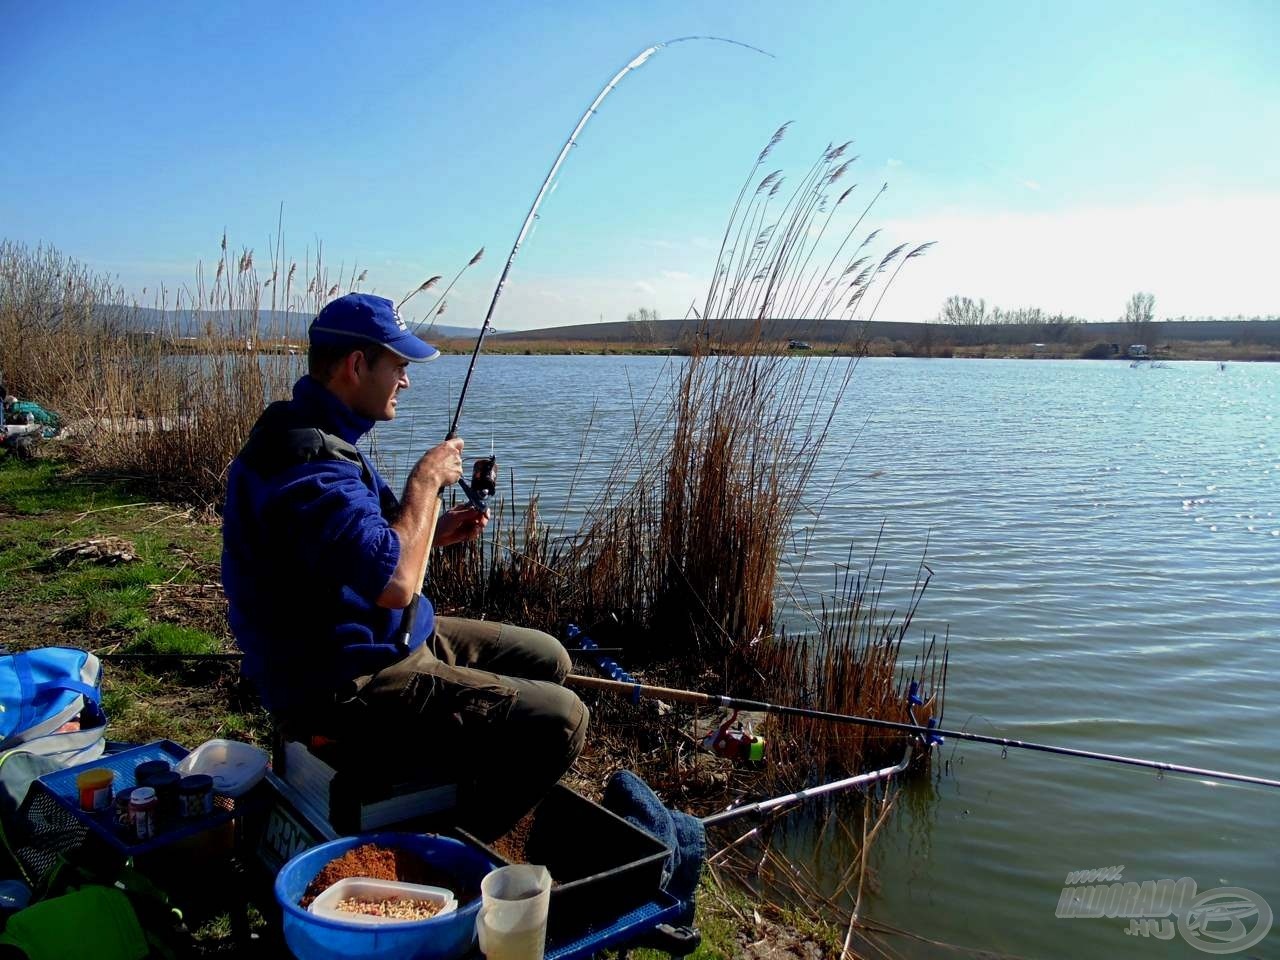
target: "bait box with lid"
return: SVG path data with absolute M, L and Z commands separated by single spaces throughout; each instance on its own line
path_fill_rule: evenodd
M 562 784 L 556 784 L 536 808 L 526 847 L 527 862 L 545 865 L 553 876 L 548 921 L 549 936 L 581 933 L 659 897 L 663 868 L 671 852 L 664 843 L 598 804 L 591 801 Z M 459 834 L 504 864 L 510 862 L 497 851 L 460 829 Z

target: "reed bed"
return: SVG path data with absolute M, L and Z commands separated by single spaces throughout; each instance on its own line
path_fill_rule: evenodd
M 147 308 L 106 277 L 49 247 L 0 242 L 0 363 L 11 391 L 55 409 L 67 424 L 68 451 L 88 468 L 145 478 L 177 496 L 212 505 L 221 501 L 228 466 L 266 402 L 286 396 L 300 365 L 280 344 L 305 340 L 305 322 L 336 290 L 319 255 L 306 257 L 301 275 L 296 262 L 286 264 L 279 240 L 272 251 L 269 277 L 257 269 L 253 250 L 233 251 L 223 235 L 211 282 L 200 264 L 194 287 L 156 291 Z
M 782 128 L 757 158 L 735 204 L 687 357 L 674 359 L 654 395 L 636 402 L 628 439 L 578 530 L 553 533 L 536 518 L 536 499 L 521 516 L 514 508 L 514 488 L 482 543 L 439 553 L 430 567 L 432 593 L 446 604 L 502 616 L 523 614 L 556 630 L 568 622 L 603 624 L 597 639 L 624 646 L 627 668 L 650 668 L 668 679 L 713 683 L 724 693 L 907 721 L 906 684 L 914 677 L 929 691 L 940 691 L 944 673 L 943 644 L 925 643 L 909 665 L 902 650 L 928 579 L 923 565 L 905 611 L 883 610 L 880 583 L 865 575 L 847 579 L 813 616 L 815 635 L 788 637 L 777 623 L 780 565 L 798 536 L 802 516 L 820 515 L 825 491 L 812 489 L 816 468 L 829 447 L 831 424 L 856 368 L 862 319 L 871 319 L 902 264 L 926 251 L 928 244 L 873 253 L 877 231 L 859 232 L 882 187 L 847 226 L 836 229 L 836 211 L 853 193 L 840 184 L 851 164 L 846 145 L 827 148 L 782 200 L 782 171 L 759 172 L 786 130 Z M 902 736 L 773 719 L 767 723 L 778 759 L 765 781 L 777 786 L 861 768 L 865 761 L 902 748 Z M 848 320 L 847 358 L 813 358 L 779 355 L 775 316 L 801 321 L 832 316 Z M 675 768 L 692 761 L 671 745 L 680 741 L 671 729 L 652 737 L 666 748 L 648 754 Z M 742 318 L 754 321 L 754 336 L 741 337 Z M 680 771 L 652 767 L 649 772 L 666 780 Z M 610 715 L 629 723 L 626 710 L 609 704 Z M 676 710 L 666 724 L 681 723 Z

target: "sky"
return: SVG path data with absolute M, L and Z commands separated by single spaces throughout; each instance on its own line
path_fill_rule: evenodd
M 853 139 L 855 201 L 890 185 L 866 223 L 883 228 L 882 243 L 938 241 L 927 256 L 910 261 L 881 306 L 878 319 L 928 321 L 951 294 L 1104 320 L 1116 318 L 1133 291 L 1151 291 L 1159 316 L 1280 314 L 1275 235 L 1280 209 L 1280 2 L 928 3 L 598 2 L 169 4 L 0 0 L 7 28 L 0 35 L 0 238 L 53 246 L 113 277 L 135 296 L 194 285 L 198 263 L 216 262 L 220 237 L 266 261 L 282 206 L 286 258 L 302 260 L 320 243 L 330 266 L 369 271 L 363 288 L 398 299 L 431 274 L 453 275 L 481 245 L 488 251 L 449 295 L 448 322 L 478 326 L 518 229 L 556 153 L 593 97 L 616 71 L 655 41 L 712 34 L 766 50 L 700 40 L 667 47 L 625 78 L 584 129 L 514 266 L 493 324 L 509 330 L 623 318 L 641 306 L 679 317 L 704 294 L 733 201 L 757 154 L 780 123 L 793 122 L 770 162 L 795 179 L 829 143 Z

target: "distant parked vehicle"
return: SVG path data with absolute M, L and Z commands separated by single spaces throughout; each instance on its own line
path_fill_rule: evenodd
M 1147 346 L 1143 344 L 1131 344 L 1128 348 L 1128 355 L 1130 359 L 1148 359 L 1150 356 Z
M 811 345 L 807 342 L 800 340 L 792 339 L 788 341 L 788 350 L 807 350 L 811 349 Z

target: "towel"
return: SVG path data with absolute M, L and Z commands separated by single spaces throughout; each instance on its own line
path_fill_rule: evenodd
M 671 851 L 662 873 L 662 888 L 685 904 L 685 909 L 675 923 L 684 925 L 692 921 L 695 895 L 706 852 L 705 830 L 701 820 L 684 812 L 669 810 L 645 781 L 632 771 L 622 770 L 614 774 L 606 785 L 602 801 L 603 806 L 664 843 Z

